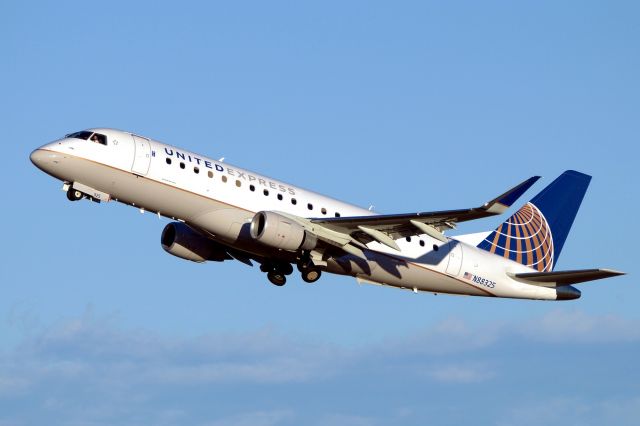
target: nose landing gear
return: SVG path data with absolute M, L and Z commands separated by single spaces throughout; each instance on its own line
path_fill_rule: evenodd
M 69 188 L 66 193 L 68 201 L 76 201 L 80 200 L 84 198 L 85 194 L 78 190 L 73 188 L 74 187 L 69 187 Z

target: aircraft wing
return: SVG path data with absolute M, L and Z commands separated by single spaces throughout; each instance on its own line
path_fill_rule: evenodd
M 444 242 L 448 241 L 441 232 L 448 229 L 454 229 L 456 223 L 467 221 L 500 214 L 506 210 L 541 177 L 534 176 L 478 207 L 463 209 L 432 212 L 422 212 L 401 214 L 342 217 L 334 218 L 320 218 L 310 219 L 311 223 L 321 226 L 335 232 L 348 235 L 363 244 L 373 241 L 377 241 L 395 249 L 399 249 L 394 239 L 422 234 L 426 234 Z

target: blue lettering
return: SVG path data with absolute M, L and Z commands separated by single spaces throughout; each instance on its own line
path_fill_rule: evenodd
M 215 164 L 215 169 L 220 172 L 223 172 L 224 171 L 223 167 L 217 164 Z
M 170 156 L 174 155 L 173 154 L 173 150 L 166 147 L 164 149 L 166 154 Z
M 186 159 L 184 154 L 181 153 L 176 151 L 176 153 L 175 153 L 177 158 L 180 158 L 184 160 Z
M 205 163 L 205 167 L 209 168 L 210 170 L 212 167 L 212 166 L 211 162 L 205 160 L 204 163 Z

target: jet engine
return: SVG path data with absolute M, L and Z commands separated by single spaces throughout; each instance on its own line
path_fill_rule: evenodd
M 250 234 L 253 239 L 265 245 L 279 249 L 290 251 L 305 250 L 311 250 L 315 248 L 317 244 L 317 237 L 313 234 L 305 230 L 303 226 L 291 219 L 275 212 L 267 211 L 262 211 L 257 213 L 252 220 L 250 226 Z
M 213 261 L 223 261 L 227 259 L 232 259 L 223 248 L 199 232 L 185 224 L 180 222 L 173 222 L 166 225 L 161 236 L 161 244 L 163 249 L 169 253 L 180 258 L 200 263 L 208 260 Z

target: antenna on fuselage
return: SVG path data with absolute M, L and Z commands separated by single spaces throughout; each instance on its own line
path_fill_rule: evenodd
M 226 157 L 221 157 L 218 161 L 222 163 L 223 161 L 224 163 L 225 158 Z

